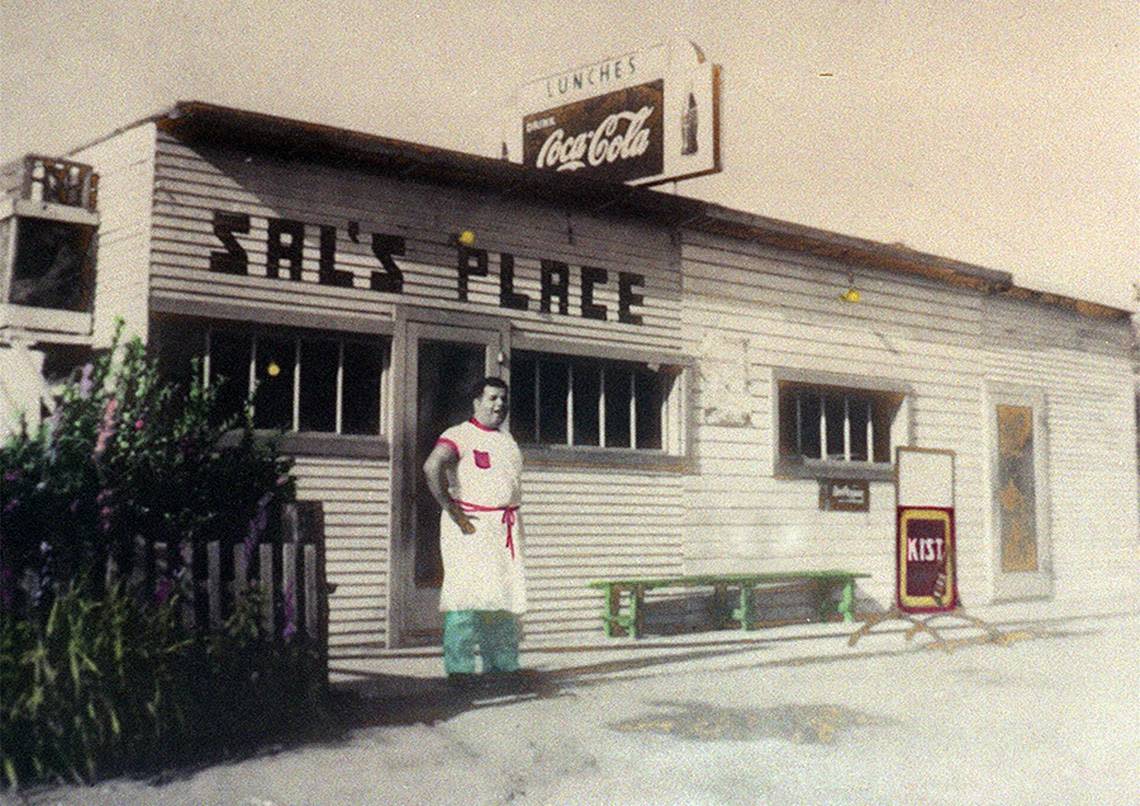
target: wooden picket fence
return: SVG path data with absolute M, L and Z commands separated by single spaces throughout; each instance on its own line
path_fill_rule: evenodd
M 218 630 L 233 611 L 237 599 L 245 588 L 254 587 L 260 591 L 260 620 L 264 635 L 311 642 L 319 653 L 324 674 L 327 678 L 328 638 L 328 595 L 334 589 L 326 582 L 323 512 L 320 501 L 297 501 L 281 508 L 281 542 L 260 542 L 250 547 L 240 541 L 225 552 L 217 540 L 198 547 L 188 542 L 176 543 L 136 541 L 131 583 L 152 591 L 164 584 L 180 594 L 182 623 L 189 628 Z

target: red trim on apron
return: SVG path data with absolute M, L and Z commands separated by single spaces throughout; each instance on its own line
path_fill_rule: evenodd
M 494 507 L 475 504 L 456 499 L 452 499 L 464 512 L 503 512 L 501 522 L 507 524 L 507 533 L 505 547 L 510 550 L 512 560 L 516 559 L 512 528 L 517 519 L 518 505 L 510 505 L 503 507 Z

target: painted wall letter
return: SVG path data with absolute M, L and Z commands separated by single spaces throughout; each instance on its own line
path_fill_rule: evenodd
M 488 276 L 488 256 L 486 250 L 478 249 L 470 249 L 460 245 L 457 250 L 458 290 L 458 300 L 467 302 L 468 296 L 468 281 L 471 276 Z
M 607 319 L 607 308 L 603 305 L 593 303 L 593 296 L 594 286 L 606 283 L 608 279 L 608 272 L 602 268 L 583 266 L 581 270 L 581 283 L 582 289 L 581 314 L 583 318 L 603 321 Z
M 514 269 L 514 256 L 508 253 L 501 253 L 500 258 L 500 307 L 517 310 L 528 310 L 529 299 L 526 295 L 513 291 Z
M 543 259 L 541 263 L 541 288 L 540 311 L 544 313 L 549 313 L 552 298 L 556 296 L 558 300 L 558 313 L 564 315 L 568 314 L 569 304 L 569 268 L 567 264 L 562 262 Z
M 619 306 L 618 321 L 623 323 L 642 325 L 642 315 L 631 313 L 630 308 L 634 305 L 642 306 L 644 302 L 643 295 L 632 292 L 633 287 L 644 287 L 644 275 L 628 272 L 619 272 L 619 293 L 618 302 Z
M 289 279 L 299 282 L 302 278 L 304 223 L 296 220 L 269 218 L 268 223 L 267 248 L 267 263 L 266 267 L 267 277 L 279 278 L 281 262 L 288 262 Z M 289 244 L 283 243 L 283 236 L 289 236 Z
M 248 233 L 250 229 L 250 216 L 246 214 L 231 213 L 215 209 L 213 217 L 213 231 L 225 248 L 225 251 L 214 251 L 209 254 L 210 271 L 243 275 L 248 274 L 248 256 L 245 250 L 237 240 L 233 233 Z

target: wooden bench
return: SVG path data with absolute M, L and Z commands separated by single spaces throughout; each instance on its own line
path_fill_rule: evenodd
M 587 583 L 590 588 L 602 590 L 604 595 L 603 628 L 608 637 L 627 635 L 635 639 L 643 633 L 644 592 L 648 590 L 663 588 L 713 587 L 721 624 L 737 621 L 741 630 L 752 630 L 754 625 L 753 589 L 759 585 L 804 582 L 814 585 L 817 598 L 817 609 L 821 619 L 826 620 L 836 613 L 846 622 L 853 621 L 855 579 L 870 578 L 869 574 L 836 570 L 741 574 L 716 574 L 645 578 L 598 580 Z M 622 593 L 629 593 L 629 610 L 626 615 L 621 612 Z M 829 594 L 837 585 L 843 588 L 837 604 L 832 602 Z M 738 596 L 729 598 L 729 588 L 737 588 Z

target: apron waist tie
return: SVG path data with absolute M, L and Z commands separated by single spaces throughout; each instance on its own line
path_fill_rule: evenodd
M 517 519 L 518 505 L 510 505 L 503 507 L 484 506 L 456 499 L 452 500 L 465 512 L 503 512 L 501 522 L 507 525 L 507 533 L 505 547 L 510 550 L 512 560 L 515 560 L 515 548 L 513 538 L 513 526 Z

